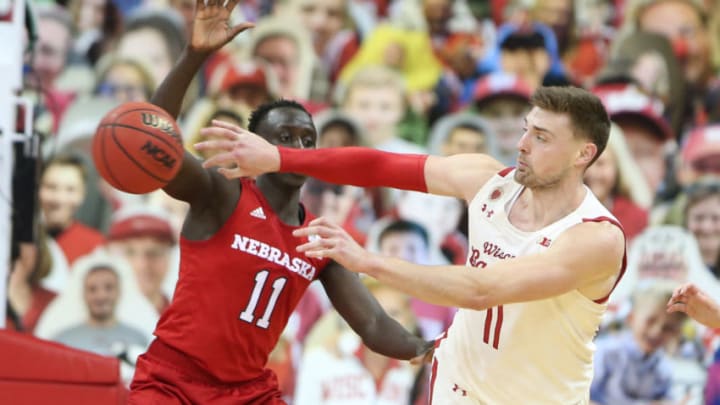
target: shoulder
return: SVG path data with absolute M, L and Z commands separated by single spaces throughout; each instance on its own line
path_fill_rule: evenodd
M 600 217 L 596 218 L 588 219 L 571 227 L 561 234 L 559 240 L 566 242 L 563 246 L 570 247 L 574 245 L 583 249 L 590 248 L 610 252 L 623 253 L 625 248 L 625 238 L 624 233 L 618 222 L 612 218 L 608 217 Z

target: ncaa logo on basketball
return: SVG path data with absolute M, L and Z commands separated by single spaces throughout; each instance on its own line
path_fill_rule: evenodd
M 181 142 L 179 135 L 175 131 L 173 127 L 172 123 L 162 118 L 157 115 L 143 112 L 141 115 L 141 119 L 143 124 L 150 127 L 156 128 L 166 133 L 171 136 L 179 142 Z
M 162 148 L 152 142 L 149 140 L 139 149 L 149 155 L 156 161 L 162 164 L 167 168 L 171 168 L 176 164 L 176 160 L 172 157 Z

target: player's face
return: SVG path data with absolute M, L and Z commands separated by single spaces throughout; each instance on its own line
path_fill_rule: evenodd
M 529 188 L 544 188 L 551 187 L 559 183 L 568 176 L 578 155 L 580 146 L 585 143 L 573 135 L 571 120 L 567 114 L 556 113 L 534 107 L 527 116 L 525 123 L 525 131 L 517 145 L 519 152 L 517 160 L 517 169 L 515 173 L 515 180 Z
M 139 287 L 143 294 L 149 297 L 153 297 L 160 292 L 164 280 L 169 269 L 170 255 L 170 245 L 165 241 L 159 240 L 153 237 L 146 236 L 144 237 L 136 237 L 125 239 L 121 241 L 113 242 L 110 247 L 111 251 L 121 255 L 128 261 L 132 268 Z
M 394 232 L 385 235 L 380 243 L 380 252 L 384 255 L 398 258 L 415 263 L 423 264 L 427 262 L 427 246 L 423 238 L 416 233 L 410 232 Z
M 654 305 L 646 303 L 633 312 L 629 320 L 631 325 L 632 332 L 637 344 L 644 353 L 649 354 L 662 347 L 672 339 L 677 337 L 680 333 L 682 324 L 682 314 L 677 313 L 667 314 L 664 303 Z
M 78 208 L 83 201 L 85 194 L 85 185 L 81 172 L 76 167 L 68 165 L 52 165 L 47 168 L 42 177 L 39 190 L 39 199 L 43 217 L 46 227 L 53 229 L 63 229 L 70 225 Z
M 585 175 L 585 182 L 599 199 L 604 202 L 607 198 L 611 197 L 611 194 L 618 180 L 618 171 L 616 158 L 612 148 L 606 148 L 594 164 L 587 169 Z
M 696 203 L 688 209 L 687 216 L 687 227 L 689 231 L 693 233 L 699 245 L 704 262 L 707 264 L 715 265 L 720 258 L 720 194 L 715 194 Z
M 119 296 L 119 279 L 115 272 L 109 269 L 99 269 L 89 272 L 85 279 L 84 286 L 84 297 L 90 317 L 97 321 L 106 321 L 110 319 L 114 316 L 115 307 Z
M 275 145 L 300 149 L 314 149 L 317 145 L 317 133 L 311 118 L 307 113 L 296 108 L 288 107 L 281 107 L 269 111 L 264 120 L 259 124 L 258 132 L 271 143 Z M 290 173 L 284 173 L 282 174 L 273 174 L 273 176 L 292 186 L 300 187 L 304 182 L 306 177 L 298 174 Z

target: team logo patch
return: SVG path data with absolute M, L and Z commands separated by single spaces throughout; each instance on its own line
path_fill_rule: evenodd
M 491 199 L 489 200 L 495 200 L 499 199 L 502 195 L 503 193 L 501 188 L 496 188 L 491 194 L 489 198 Z
M 541 237 L 537 243 L 544 247 L 549 247 L 552 241 L 552 240 L 546 237 Z

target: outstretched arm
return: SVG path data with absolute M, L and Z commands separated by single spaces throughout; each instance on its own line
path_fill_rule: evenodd
M 177 62 L 152 96 L 151 102 L 167 111 L 171 115 L 177 120 L 185 94 L 190 83 L 209 55 L 226 44 L 239 33 L 252 26 L 249 22 L 232 27 L 228 25 L 230 13 L 239 0 L 230 0 L 227 4 L 211 2 L 206 5 L 204 0 L 197 0 L 191 37 L 189 43 L 182 53 Z M 224 179 L 211 171 L 205 170 L 197 159 L 185 150 L 181 168 L 173 180 L 163 188 L 170 195 L 175 198 L 186 201 L 195 206 L 208 201 L 207 196 L 213 189 L 216 182 Z M 219 178 L 213 180 L 214 175 Z
M 709 296 L 693 284 L 686 284 L 675 289 L 673 294 L 667 305 L 668 312 L 684 312 L 703 325 L 713 328 L 720 328 L 720 306 Z
M 340 227 L 318 217 L 306 227 L 293 232 L 297 237 L 319 234 L 320 238 L 300 246 L 298 250 L 310 257 L 329 257 L 341 264 L 348 270 L 365 273 L 391 286 L 430 303 L 480 310 L 504 304 L 542 299 L 580 289 L 590 299 L 601 299 L 609 293 L 619 276 L 625 246 L 623 233 L 615 224 L 590 222 L 579 224 L 567 231 L 542 253 L 498 261 L 484 268 L 473 268 L 465 266 L 423 266 L 397 259 L 371 254 L 363 249 Z
M 320 278 L 324 288 L 336 310 L 348 323 L 353 330 L 360 336 L 367 347 L 380 354 L 390 357 L 407 360 L 420 356 L 431 349 L 433 342 L 427 342 L 409 332 L 396 321 L 388 315 L 360 281 L 357 275 L 346 270 L 333 261 L 322 273 Z
M 467 154 L 448 157 L 391 153 L 363 147 L 327 148 L 312 150 L 299 150 L 274 146 L 262 138 L 240 127 L 213 121 L 213 127 L 203 129 L 203 134 L 221 139 L 202 142 L 195 145 L 197 150 L 220 150 L 224 151 L 205 161 L 204 167 L 234 165 L 235 169 L 220 169 L 219 172 L 229 178 L 260 175 L 271 172 L 294 172 L 317 178 L 327 182 L 368 187 L 383 186 L 449 196 L 470 200 L 488 179 L 504 167 L 489 155 Z

